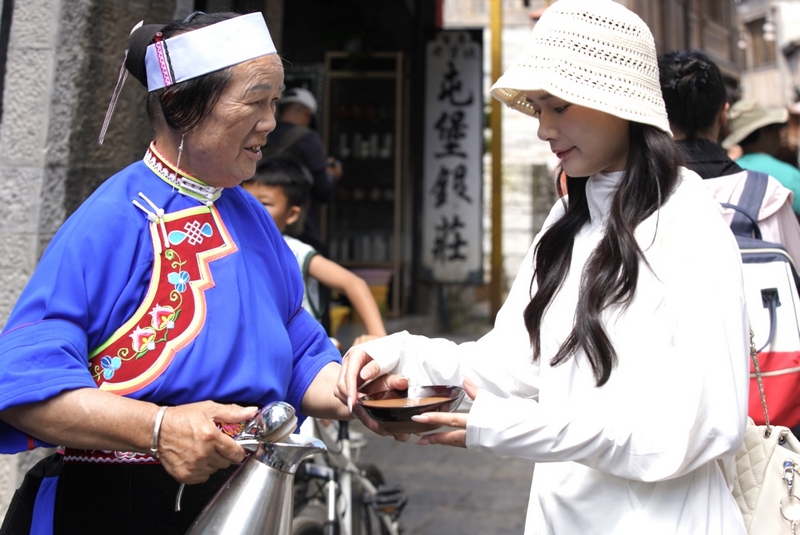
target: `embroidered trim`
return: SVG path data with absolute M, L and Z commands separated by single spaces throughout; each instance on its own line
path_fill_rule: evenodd
M 154 254 L 154 261 L 150 285 L 146 295 L 133 316 L 104 343 L 89 354 L 89 370 L 98 387 L 122 395 L 137 391 L 151 383 L 165 371 L 177 352 L 195 339 L 204 326 L 206 318 L 205 290 L 214 286 L 209 263 L 239 250 L 222 222 L 216 208 L 192 208 L 150 219 L 150 232 Z M 163 247 L 159 231 L 165 234 Z
M 68 448 L 64 450 L 63 462 L 111 464 L 160 464 L 160 462 L 149 454 L 134 452 L 113 451 L 105 450 L 83 450 Z
M 170 69 L 171 83 L 176 84 L 191 79 L 266 55 L 275 54 L 276 50 L 263 16 L 261 12 L 256 12 L 215 23 L 208 26 L 179 34 L 163 40 L 164 45 L 168 48 L 166 57 Z M 169 85 L 163 73 L 162 58 L 158 55 L 157 42 L 147 46 L 144 62 L 147 74 L 147 88 L 151 92 Z
M 164 82 L 164 86 L 169 88 L 173 83 L 173 78 L 170 72 L 170 68 L 168 64 L 168 54 L 166 50 L 166 43 L 163 39 L 163 34 L 159 31 L 155 37 L 154 47 L 158 60 L 159 68 Z
M 156 149 L 155 142 L 152 141 L 143 159 L 146 165 L 159 176 L 163 180 L 175 188 L 182 194 L 193 198 L 210 207 L 221 195 L 223 188 L 210 186 L 204 184 L 196 178 L 190 176 L 182 172 L 166 160 Z
M 104 450 L 86 450 L 70 448 L 58 448 L 57 451 L 63 455 L 63 462 L 86 463 L 115 464 L 161 464 L 159 460 L 147 453 Z M 217 426 L 222 432 L 231 437 L 235 437 L 243 431 L 245 427 L 245 422 L 233 424 L 225 424 L 217 423 Z

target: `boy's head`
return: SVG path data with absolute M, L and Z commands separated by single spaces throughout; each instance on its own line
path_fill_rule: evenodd
M 254 177 L 242 183 L 243 188 L 256 197 L 269 212 L 279 230 L 284 233 L 286 227 L 298 221 L 302 213 L 302 209 L 308 198 L 313 179 L 305 167 L 289 158 L 276 156 L 266 158 L 259 163 Z

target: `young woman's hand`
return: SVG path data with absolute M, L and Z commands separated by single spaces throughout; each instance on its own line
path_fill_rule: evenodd
M 352 348 L 344 357 L 337 386 L 336 396 L 347 405 L 352 414 L 360 420 L 368 429 L 382 436 L 393 435 L 397 441 L 406 441 L 411 436 L 407 434 L 392 434 L 383 429 L 380 424 L 369 417 L 363 409 L 356 402 L 360 397 L 369 393 L 395 389 L 404 390 L 408 388 L 408 381 L 405 377 L 398 375 L 380 375 L 380 366 L 366 352 L 358 348 Z
M 383 336 L 377 335 L 368 334 L 364 334 L 355 338 L 351 346 L 355 346 L 375 339 L 381 338 Z
M 395 389 L 404 390 L 408 388 L 408 382 L 406 378 L 399 375 L 381 375 L 380 365 L 376 362 L 362 349 L 356 347 L 347 352 L 343 360 L 335 394 L 342 402 L 346 404 L 352 413 L 360 392 L 362 396 L 368 393 Z
M 420 445 L 437 444 L 466 448 L 466 439 L 467 413 L 428 412 L 411 418 L 416 422 L 436 424 L 442 426 L 447 426 L 456 429 L 447 431 L 426 434 L 415 442 Z M 465 391 L 470 398 L 474 400 L 478 393 L 478 389 L 470 380 L 465 380 L 463 384 Z

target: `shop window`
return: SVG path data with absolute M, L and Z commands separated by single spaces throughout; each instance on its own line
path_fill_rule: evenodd
M 762 18 L 751 21 L 746 24 L 746 29 L 749 40 L 748 45 L 751 49 L 752 67 L 755 68 L 768 65 L 773 65 L 776 61 L 776 53 L 774 37 L 774 33 L 765 35 L 764 27 L 767 22 L 766 18 Z

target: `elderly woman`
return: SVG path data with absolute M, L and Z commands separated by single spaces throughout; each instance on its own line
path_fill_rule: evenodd
M 269 401 L 284 400 L 311 416 L 346 419 L 350 412 L 333 395 L 341 359 L 322 328 L 302 307 L 303 285 L 295 260 L 263 206 L 237 185 L 253 175 L 268 133 L 275 127 L 274 112 L 283 82 L 283 69 L 261 15 L 199 14 L 162 26 L 142 26 L 132 33 L 125 66 L 149 91 L 147 111 L 155 126 L 155 138 L 143 158 L 107 180 L 66 222 L 51 243 L 11 315 L 0 341 L 0 445 L 5 454 L 45 445 L 60 445 L 58 454 L 39 467 L 40 475 L 26 491 L 35 501 L 31 533 L 183 533 L 246 452 L 231 438 L 238 425 Z M 178 484 L 187 483 L 180 512 L 173 511 Z M 8 522 L 31 522 L 10 510 Z

